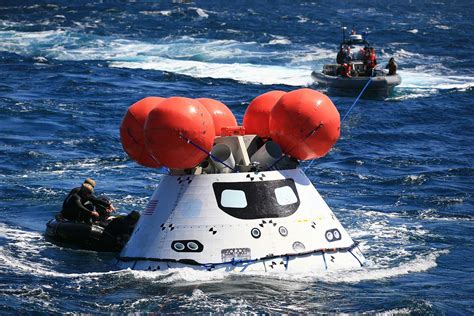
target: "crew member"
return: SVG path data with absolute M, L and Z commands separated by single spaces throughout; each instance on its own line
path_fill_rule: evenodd
M 352 73 L 352 64 L 344 63 L 342 69 L 341 74 L 343 77 L 352 78 L 351 71 Z
M 337 64 L 343 64 L 344 54 L 344 50 L 342 45 L 341 44 L 340 49 L 337 55 L 336 60 Z
M 63 203 L 63 207 L 61 213 L 62 217 L 68 220 L 76 222 L 90 222 L 90 220 L 99 217 L 99 213 L 95 211 L 93 207 L 87 207 L 86 203 L 90 201 L 90 198 L 94 190 L 93 186 L 88 183 L 83 183 L 81 187 L 73 189 L 68 195 Z M 90 203 L 89 206 L 93 206 Z
M 353 57 L 349 46 L 346 46 L 344 52 L 343 57 L 343 61 L 344 63 L 348 63 L 352 61 Z
M 105 218 L 112 212 L 116 210 L 107 198 L 99 198 L 93 195 L 94 189 L 96 183 L 92 178 L 87 178 L 82 185 L 83 186 L 72 189 L 66 198 L 63 204 L 63 209 L 60 214 L 66 219 L 73 221 L 88 221 L 92 218 L 96 218 L 100 215 Z
M 374 70 L 377 64 L 376 56 L 375 51 L 373 47 L 371 47 L 367 50 L 366 55 L 366 60 L 365 58 L 366 66 L 366 75 L 369 76 L 373 76 L 374 74 Z
M 389 60 L 388 64 L 386 65 L 386 69 L 388 69 L 389 70 L 388 75 L 395 75 L 397 70 L 397 65 L 393 57 L 392 56 Z

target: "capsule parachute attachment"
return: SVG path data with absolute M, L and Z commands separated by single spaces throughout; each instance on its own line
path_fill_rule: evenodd
M 207 157 L 207 153 L 211 151 L 215 135 L 215 130 L 213 120 L 211 115 L 205 107 L 199 102 L 192 99 L 181 97 L 171 97 L 162 102 L 152 110 L 149 114 L 145 124 L 145 143 L 150 153 L 161 165 L 174 169 L 186 169 L 195 167 Z
M 304 88 L 289 92 L 282 96 L 277 103 L 272 109 L 270 115 L 270 135 L 273 141 L 280 145 L 284 153 L 300 160 L 307 160 L 319 158 L 325 155 L 332 147 L 336 142 L 340 134 L 340 116 L 338 110 L 327 96 L 312 89 Z
M 234 127 L 238 126 L 237 122 L 235 117 L 231 111 L 226 105 L 219 101 L 213 99 L 207 98 L 199 98 L 198 100 L 208 111 L 212 117 L 215 129 L 215 136 L 222 136 L 222 128 L 230 127 Z
M 138 101 L 129 107 L 122 121 L 120 128 L 120 134 L 121 142 L 125 152 L 127 153 L 129 157 L 144 167 L 159 168 L 160 164 L 151 156 L 146 148 L 144 140 L 144 125 L 149 112 L 165 99 L 160 97 L 147 97 Z
M 269 122 L 270 112 L 274 106 L 278 101 L 285 93 L 284 91 L 275 90 L 267 92 L 256 97 L 249 105 L 244 115 L 243 121 L 243 125 L 247 134 L 256 134 L 262 138 L 270 138 Z

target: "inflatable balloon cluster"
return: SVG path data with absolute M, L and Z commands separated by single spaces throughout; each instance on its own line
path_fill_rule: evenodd
M 158 97 L 147 97 L 130 106 L 121 124 L 120 135 L 124 150 L 133 160 L 146 167 L 158 168 L 164 166 L 174 169 L 182 169 L 193 168 L 204 160 L 213 147 L 215 137 L 221 136 L 222 128 L 237 127 L 237 122 L 234 115 L 226 105 L 216 100 L 206 98 L 194 99 L 179 97 L 162 98 Z M 306 88 L 289 92 L 271 91 L 256 97 L 249 105 L 244 116 L 243 125 L 246 134 L 255 134 L 264 139 L 271 139 L 280 146 L 285 154 L 300 160 L 307 160 L 322 157 L 327 153 L 339 138 L 340 128 L 340 115 L 332 102 L 325 94 Z
M 256 134 L 263 138 L 270 138 L 280 146 L 285 154 L 300 160 L 308 160 L 322 157 L 329 151 L 339 138 L 340 132 L 340 116 L 338 110 L 327 96 L 317 91 L 305 88 L 296 90 L 286 93 L 282 91 L 270 91 L 255 98 L 248 107 L 243 120 L 243 125 L 248 134 Z
M 197 100 L 181 97 L 171 97 L 166 99 L 158 97 L 147 97 L 130 106 L 122 122 L 120 129 L 120 136 L 124 150 L 130 157 L 143 166 L 157 168 L 164 166 L 175 169 L 193 168 L 208 156 L 203 151 L 209 152 L 212 148 L 215 136 L 220 136 L 222 127 L 237 126 L 236 119 L 227 106 L 216 100 L 203 98 Z M 193 146 L 187 141 L 192 140 Z

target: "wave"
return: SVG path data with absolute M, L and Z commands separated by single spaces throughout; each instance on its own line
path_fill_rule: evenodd
M 152 70 L 166 71 L 198 78 L 230 79 L 245 83 L 255 83 L 267 85 L 278 84 L 283 84 L 293 86 L 306 86 L 311 84 L 310 73 L 311 69 L 306 69 L 298 68 L 290 69 L 286 67 L 265 65 L 241 64 L 237 63 L 231 64 L 202 62 L 183 60 L 173 60 L 162 58 L 155 59 L 144 62 L 110 62 L 110 67 Z
M 37 63 L 47 63 L 53 60 L 63 60 L 80 61 L 87 60 L 106 61 L 111 68 L 120 68 L 154 70 L 175 73 L 197 78 L 229 79 L 241 82 L 270 85 L 281 84 L 292 86 L 309 86 L 312 82 L 310 75 L 312 70 L 320 71 L 325 63 L 332 61 L 335 53 L 328 43 L 318 43 L 311 45 L 293 44 L 290 39 L 277 35 L 267 34 L 270 38 L 267 43 L 248 42 L 195 38 L 188 36 L 163 38 L 152 42 L 124 39 L 112 36 L 100 36 L 69 28 L 35 32 L 23 32 L 11 30 L 0 30 L 1 51 L 30 57 Z M 397 94 L 390 99 L 397 100 L 429 96 L 445 90 L 468 91 L 474 86 L 474 77 L 460 75 L 443 66 L 449 57 L 424 55 L 401 49 L 396 50 L 394 54 L 389 54 L 382 49 L 379 55 L 380 63 L 394 55 L 401 65 L 405 64 L 414 65 L 414 68 L 402 68 L 399 72 L 403 79 L 401 85 L 396 88 Z M 192 8 L 203 18 L 210 13 L 198 8 Z M 155 14 L 168 15 L 163 10 Z

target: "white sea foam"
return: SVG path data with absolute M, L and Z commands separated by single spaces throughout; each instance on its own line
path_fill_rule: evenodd
M 464 90 L 472 88 L 474 85 L 474 77 L 467 76 L 463 77 L 459 76 L 439 76 L 441 75 L 426 72 L 406 69 L 408 70 L 400 70 L 399 73 L 403 78 L 402 82 L 399 87 L 402 88 L 406 88 L 424 90 L 434 90 L 432 91 L 441 90 L 449 90 L 451 89 Z
M 227 278 L 238 276 L 244 277 L 257 277 L 300 282 L 313 282 L 322 281 L 330 283 L 356 283 L 364 281 L 386 279 L 408 274 L 422 272 L 426 271 L 437 266 L 436 260 L 441 255 L 450 253 L 446 250 L 432 252 L 425 255 L 418 255 L 413 259 L 398 264 L 393 266 L 389 265 L 385 266 L 379 265 L 364 267 L 356 270 L 340 271 L 330 271 L 323 273 L 317 273 L 307 272 L 303 273 L 295 272 L 274 273 L 258 272 L 248 272 L 244 274 L 235 273 L 231 273 L 223 271 L 198 271 L 188 268 L 171 269 L 166 271 L 143 271 L 123 270 L 122 273 L 127 271 L 132 274 L 134 278 L 151 280 L 156 283 L 175 284 L 184 281 L 188 283 L 215 282 L 219 282 Z
M 163 10 L 159 11 L 141 11 L 138 13 L 142 14 L 147 15 L 153 15 L 170 16 L 172 15 L 172 11 L 170 10 Z
M 141 69 L 148 69 L 172 72 L 199 78 L 230 79 L 247 83 L 255 83 L 271 85 L 272 84 L 283 84 L 295 86 L 306 86 L 312 83 L 310 75 L 311 69 L 305 68 L 290 68 L 281 66 L 265 65 L 259 65 L 244 63 L 235 63 L 231 64 L 203 62 L 184 60 L 174 60 L 163 58 L 158 58 L 145 62 L 111 62 L 110 67 Z
M 269 44 L 272 45 L 288 45 L 292 43 L 289 39 L 283 38 L 279 39 L 274 39 L 269 41 Z
M 278 44 L 281 45 L 288 45 L 292 43 L 289 39 L 283 36 L 273 35 L 270 36 L 273 38 L 273 39 L 269 41 L 269 44 L 274 45 Z
M 15 228 L 10 227 L 0 222 L 0 238 L 5 238 L 8 243 L 4 246 L 0 247 L 0 270 L 8 270 L 14 273 L 22 275 L 27 275 L 48 276 L 65 278 L 92 277 L 96 277 L 108 274 L 122 273 L 119 271 L 102 272 L 80 273 L 73 273 L 69 274 L 55 271 L 49 268 L 56 263 L 51 258 L 40 257 L 40 251 L 51 244 L 45 241 L 43 236 L 36 232 L 30 232 Z
M 302 16 L 298 15 L 300 16 L 297 16 L 298 19 L 298 23 L 304 23 L 310 20 L 306 17 Z
M 204 10 L 200 8 L 191 8 L 189 9 L 194 9 L 198 15 L 202 18 L 208 18 L 209 16 L 209 14 Z

